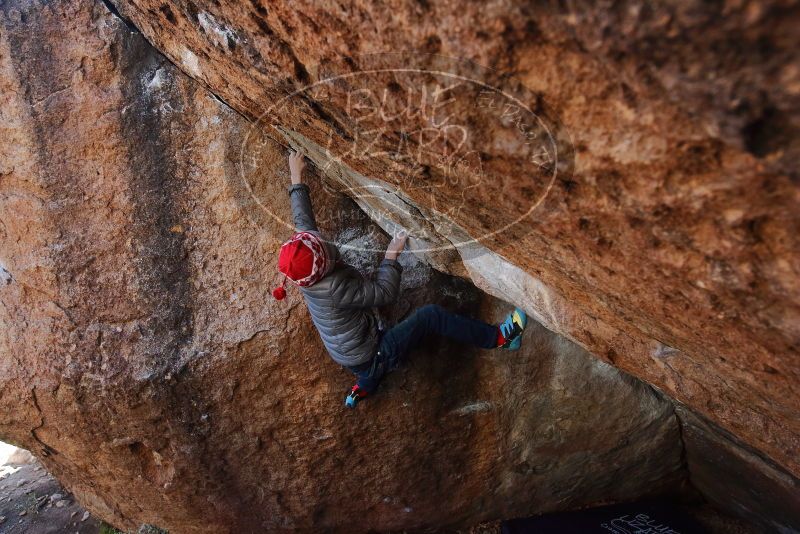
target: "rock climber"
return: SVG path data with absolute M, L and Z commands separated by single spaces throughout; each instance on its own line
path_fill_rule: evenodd
M 286 296 L 284 287 L 287 280 L 299 288 L 304 297 L 313 321 L 331 358 L 351 371 L 356 377 L 356 382 L 345 399 L 346 406 L 354 408 L 360 400 L 375 391 L 384 376 L 398 367 L 412 349 L 419 345 L 428 334 L 438 334 L 463 343 L 486 349 L 500 348 L 517 351 L 521 344 L 521 335 L 527 324 L 526 314 L 517 308 L 499 325 L 490 325 L 481 321 L 451 313 L 440 306 L 431 304 L 419 308 L 386 332 L 381 332 L 372 309 L 392 304 L 398 297 L 402 267 L 397 260 L 406 243 L 407 233 L 399 232 L 391 241 L 373 279 L 364 278 L 355 268 L 341 261 L 338 248 L 320 236 L 313 213 L 309 190 L 302 177 L 305 166 L 304 155 L 291 150 L 289 157 L 291 182 L 289 193 L 296 232 L 280 249 L 278 268 L 284 276 L 282 284 L 272 292 L 278 301 Z

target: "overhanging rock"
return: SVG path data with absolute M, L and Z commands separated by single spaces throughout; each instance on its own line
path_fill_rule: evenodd
M 612 6 L 582 3 L 559 6 L 508 1 L 487 6 L 399 1 L 343 9 L 336 3 L 319 2 L 299 10 L 290 2 L 231 4 L 185 0 L 166 5 L 150 0 L 120 0 L 115 4 L 164 55 L 251 120 L 297 132 L 320 146 L 339 148 L 349 169 L 392 184 L 423 213 L 452 206 L 453 191 L 445 188 L 429 191 L 404 179 L 414 175 L 440 184 L 455 176 L 464 202 L 452 219 L 473 237 L 504 226 L 505 219 L 546 189 L 548 193 L 534 213 L 485 246 L 533 279 L 534 299 L 550 300 L 554 326 L 599 357 L 651 383 L 798 476 L 798 353 L 800 284 L 797 177 L 794 163 L 798 156 L 798 48 L 793 44 L 800 11 L 794 3 L 764 2 L 755 7 L 714 4 L 654 6 L 633 0 Z M 404 135 L 430 127 L 430 116 L 414 113 L 394 120 L 371 157 L 358 157 L 346 148 L 374 129 L 375 121 L 342 92 L 304 91 L 327 77 L 400 68 L 440 70 L 443 63 L 475 74 L 480 70 L 453 57 L 491 66 L 477 81 L 520 99 L 527 109 L 557 128 L 557 147 L 574 146 L 574 169 L 546 187 L 508 121 L 469 121 L 487 110 L 479 92 L 456 98 L 450 114 L 471 128 L 470 151 L 460 171 L 450 175 L 436 165 L 388 157 L 407 140 Z M 421 84 L 404 85 L 402 78 L 373 86 L 371 94 L 400 106 L 423 93 Z M 467 170 L 481 164 L 492 178 L 473 188 Z M 274 107 L 293 94 L 301 96 L 288 105 Z
M 289 234 L 284 150 L 268 138 L 260 138 L 259 171 L 245 184 L 236 165 L 251 124 L 183 74 L 101 4 L 57 1 L 42 4 L 14 0 L 0 5 L 0 82 L 3 116 L 0 263 L 9 274 L 0 285 L 0 437 L 30 449 L 92 513 L 122 529 L 150 523 L 175 532 L 353 531 L 353 516 L 362 531 L 423 528 L 627 500 L 676 487 L 685 477 L 677 422 L 671 403 L 645 384 L 596 359 L 575 344 L 534 324 L 520 353 L 473 351 L 448 342 L 432 343 L 414 354 L 408 367 L 390 377 L 383 391 L 351 413 L 342 404 L 353 377 L 329 361 L 296 291 L 281 303 L 270 298 L 278 246 Z M 414 266 L 422 272 L 406 293 L 415 304 L 437 302 L 465 313 L 497 321 L 509 307 L 462 280 Z M 309 176 L 317 211 L 325 231 L 345 241 L 385 245 L 387 239 L 350 200 L 325 188 L 320 177 Z M 255 199 L 271 207 L 277 219 L 263 212 Z

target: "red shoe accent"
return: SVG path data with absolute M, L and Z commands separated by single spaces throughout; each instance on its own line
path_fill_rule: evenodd
M 351 393 L 355 393 L 359 398 L 363 398 L 367 396 L 367 392 L 361 388 L 357 385 L 354 385 L 351 390 Z
M 502 333 L 501 329 L 497 326 L 497 347 L 502 347 L 506 342 L 506 340 Z

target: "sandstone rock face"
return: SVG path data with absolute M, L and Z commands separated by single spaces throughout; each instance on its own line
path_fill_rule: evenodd
M 701 491 L 708 500 L 718 506 L 761 525 L 765 532 L 795 532 L 800 524 L 800 490 L 796 479 L 790 476 L 781 468 L 757 452 L 746 448 L 734 437 L 681 406 L 677 406 L 676 410 L 681 420 L 683 441 L 685 445 L 692 484 Z
M 320 2 L 305 4 L 253 1 L 246 5 L 186 0 L 167 5 L 151 0 L 120 0 L 115 3 L 165 55 L 247 117 L 258 119 L 271 136 L 287 135 L 310 151 L 333 146 L 343 167 L 397 191 L 424 218 L 453 204 L 453 190 L 468 191 L 470 165 L 447 172 L 429 160 L 395 158 L 409 133 L 430 127 L 430 117 L 415 113 L 392 120 L 368 114 L 347 98 L 360 88 L 347 74 L 397 66 L 434 70 L 447 61 L 423 53 L 464 57 L 500 71 L 471 75 L 514 96 L 559 132 L 549 152 L 560 149 L 558 161 L 541 167 L 532 166 L 528 148 L 513 137 L 508 117 L 489 124 L 480 108 L 480 92 L 456 92 L 450 111 L 472 127 L 467 146 L 487 178 L 462 196 L 462 209 L 448 214 L 459 230 L 477 238 L 527 215 L 502 234 L 480 242 L 506 261 L 496 265 L 519 278 L 497 282 L 486 259 L 463 267 L 452 259 L 434 258 L 434 265 L 462 275 L 465 268 L 483 288 L 498 294 L 513 286 L 519 290 L 511 299 L 599 357 L 653 384 L 788 469 L 796 477 L 800 472 L 798 400 L 800 317 L 797 173 L 800 73 L 796 32 L 800 11 L 796 2 L 686 3 L 657 6 L 639 0 L 614 4 L 570 3 L 571 10 L 511 1 L 474 4 L 398 2 L 375 4 Z M 392 110 L 401 107 L 409 91 L 404 77 L 375 77 L 372 88 Z M 332 95 L 302 89 L 331 75 L 345 75 Z M 376 147 L 365 157 L 343 148 L 361 142 Z M 451 239 L 453 232 L 433 229 L 428 242 Z M 426 188 L 454 177 L 457 188 Z M 414 50 L 399 57 L 362 54 Z M 553 166 L 560 172 L 552 182 L 546 181 Z M 528 89 L 505 77 L 512 72 Z M 528 214 L 519 204 L 538 206 Z M 284 106 L 287 94 L 302 91 Z
M 407 368 L 391 376 L 382 391 L 351 413 L 342 404 L 353 377 L 329 361 L 296 291 L 281 303 L 270 298 L 278 246 L 289 234 L 284 149 L 182 73 L 100 3 L 11 1 L 0 5 L 0 87 L 3 140 L 0 144 L 0 304 L 0 437 L 32 450 L 89 511 L 122 529 L 150 523 L 176 533 L 389 530 L 460 524 L 634 498 L 674 488 L 685 478 L 678 422 L 671 403 L 647 385 L 593 357 L 576 344 L 533 323 L 522 351 L 514 354 L 471 350 L 438 340 L 414 353 Z M 326 186 L 336 182 L 321 172 L 309 178 L 322 228 L 345 246 L 350 260 L 366 269 L 387 238 L 351 200 Z M 434 302 L 495 321 L 510 307 L 462 280 L 433 271 L 427 264 L 405 256 L 404 292 L 413 305 Z M 256 165 L 240 169 L 242 146 L 258 147 Z M 442 254 L 441 267 L 460 262 Z

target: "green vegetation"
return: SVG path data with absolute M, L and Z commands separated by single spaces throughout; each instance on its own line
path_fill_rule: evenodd
M 38 514 L 38 507 L 41 501 L 46 497 L 42 496 L 38 497 L 35 491 L 27 492 L 23 506 L 24 510 L 29 514 Z
M 125 534 L 124 532 L 116 529 L 110 525 L 104 522 L 101 525 L 99 530 L 99 534 Z
M 136 534 L 169 534 L 168 531 L 148 524 L 142 524 Z
M 143 524 L 139 528 L 136 532 L 130 534 L 169 534 L 167 530 L 160 529 L 151 525 Z M 108 524 L 103 522 L 100 527 L 99 534 L 129 534 L 119 530 Z

